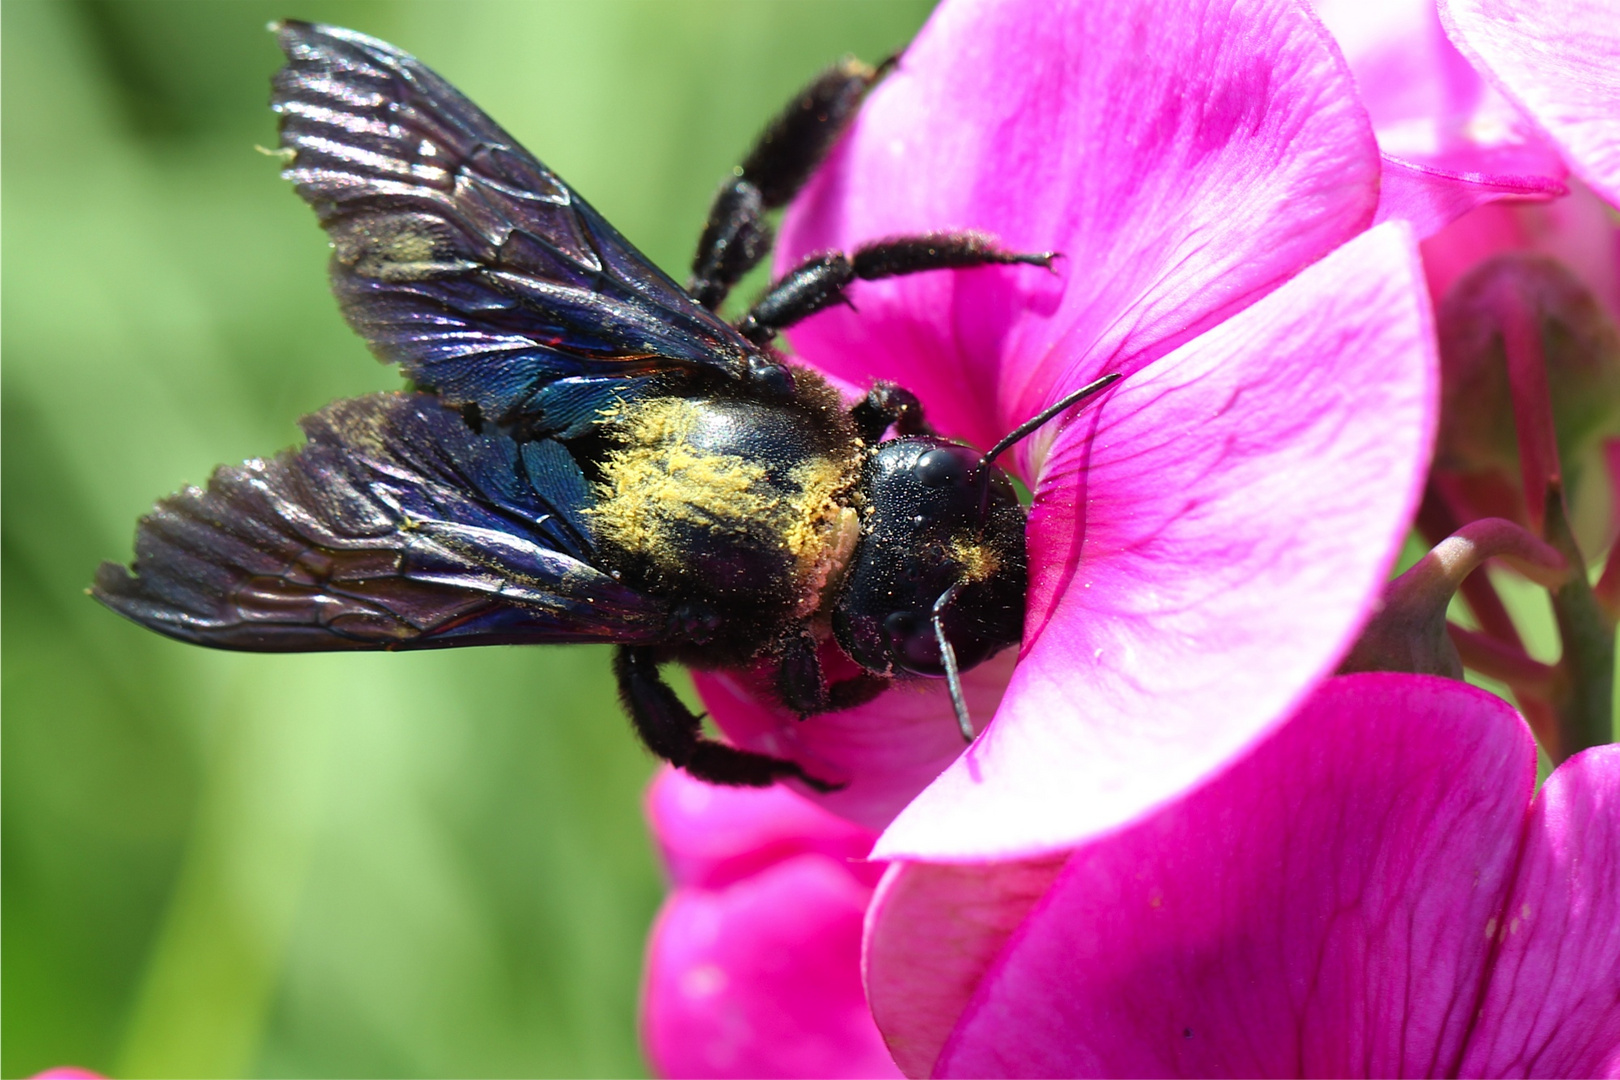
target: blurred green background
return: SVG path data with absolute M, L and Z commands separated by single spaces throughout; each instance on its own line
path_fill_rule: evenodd
M 925 18 L 928 3 L 172 3 L 6 1 L 3 10 L 3 686 L 4 1076 L 70 1063 L 118 1076 L 635 1074 L 643 1071 L 634 1031 L 641 940 L 663 889 L 639 815 L 639 793 L 652 768 L 615 707 L 601 648 L 494 649 L 403 655 L 244 657 L 173 644 L 113 617 L 82 594 L 100 559 L 127 559 L 134 521 L 157 497 L 226 463 L 268 453 L 297 440 L 294 419 L 332 399 L 399 384 L 343 326 L 325 285 L 326 245 L 311 215 L 254 146 L 275 144 L 266 80 L 280 58 L 263 24 L 285 14 L 354 26 L 415 52 L 477 100 L 667 269 L 682 278 L 710 193 L 768 115 L 820 66 L 847 51 L 875 59 L 903 44 Z

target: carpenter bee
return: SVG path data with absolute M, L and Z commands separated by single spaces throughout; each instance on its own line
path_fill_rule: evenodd
M 353 31 L 289 20 L 271 26 L 288 61 L 272 79 L 285 175 L 330 235 L 332 285 L 347 321 L 381 359 L 399 365 L 414 388 L 337 402 L 304 420 L 304 446 L 231 468 L 160 502 L 138 526 L 132 569 L 104 563 L 91 592 L 102 603 L 157 633 L 216 648 L 271 652 L 613 641 L 620 696 L 642 739 L 657 754 L 710 782 L 760 786 L 788 776 L 829 788 L 793 763 L 714 742 L 659 675 L 662 661 L 708 668 L 769 666 L 780 702 L 803 716 L 868 701 L 896 677 L 947 677 L 965 737 L 972 738 L 956 674 L 1021 638 L 1025 587 L 1024 512 L 996 454 L 1114 377 L 1070 395 L 983 454 L 929 433 L 914 395 L 881 382 L 852 408 L 815 372 L 790 365 L 769 344 L 778 331 L 840 300 L 851 281 L 995 263 L 1051 267 L 1053 253 L 1016 254 L 973 232 L 901 237 L 807 259 L 780 279 L 734 326 L 715 314 L 731 288 L 771 247 L 764 214 L 789 202 L 830 148 L 882 70 L 847 61 L 822 73 L 778 116 L 714 200 L 686 289 L 657 269 L 571 189 L 444 80 L 404 52 Z M 864 674 L 828 685 L 817 652 L 829 636 Z

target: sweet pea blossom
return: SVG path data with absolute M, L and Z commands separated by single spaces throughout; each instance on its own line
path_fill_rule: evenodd
M 1218 771 L 1289 714 L 1348 648 L 1389 568 L 1417 502 L 1433 423 L 1436 383 L 1428 312 L 1409 230 L 1396 221 L 1369 230 L 1379 204 L 1380 154 L 1350 73 L 1320 22 L 1292 0 L 1221 0 L 1191 8 L 1174 0 L 946 0 L 864 106 L 851 131 L 783 220 L 778 267 L 813 252 L 907 232 L 979 228 L 1013 250 L 1061 252 L 1054 271 L 1000 267 L 855 284 L 850 309 L 824 311 L 791 334 L 800 360 L 855 388 L 889 378 L 916 392 L 941 433 L 984 447 L 1067 392 L 1110 372 L 1124 378 L 1106 394 L 1003 457 L 1035 493 L 1028 529 L 1030 584 L 1022 647 L 967 673 L 968 703 L 981 735 L 964 754 L 942 684 L 904 683 L 863 707 L 801 720 L 769 705 L 748 678 L 708 673 L 696 681 L 713 718 L 736 744 L 798 761 L 810 774 L 846 785 L 823 805 L 878 830 L 877 858 L 986 859 L 1053 851 L 1133 820 Z
M 783 787 L 762 790 L 713 787 L 666 767 L 649 788 L 645 810 L 674 885 L 650 932 L 642 997 L 643 1046 L 656 1073 L 668 1077 L 893 1077 L 899 1075 L 866 1006 L 858 965 L 862 922 L 881 868 L 862 862 L 876 834 L 829 813 Z
M 1128 373 L 1111 397 L 1036 443 L 1020 463 L 1034 491 L 1031 612 L 1023 648 L 969 673 L 969 707 L 988 732 L 936 780 L 958 749 L 940 690 L 905 686 L 860 709 L 799 723 L 762 706 L 746 678 L 700 677 L 709 708 L 732 738 L 850 781 L 825 805 L 881 830 L 875 855 L 923 860 L 893 866 L 868 914 L 865 962 L 870 1003 L 896 1062 L 909 1075 L 1620 1073 L 1619 752 L 1605 747 L 1571 757 L 1532 804 L 1535 749 L 1522 721 L 1502 702 L 1459 684 L 1379 673 L 1328 680 L 1304 704 L 1248 708 L 1265 688 L 1237 664 L 1288 680 L 1290 655 L 1267 628 L 1332 637 L 1291 619 L 1290 600 L 1322 585 L 1263 545 L 1272 573 L 1223 575 L 1259 531 L 1312 535 L 1263 497 L 1243 524 L 1220 512 L 1183 529 L 1171 497 L 1193 515 L 1254 489 L 1225 481 L 1228 464 L 1297 478 L 1297 505 L 1334 515 L 1311 458 L 1256 438 L 1248 461 L 1161 438 L 1232 437 L 1218 422 L 1228 401 L 1263 401 L 1290 377 L 1309 381 L 1318 363 L 1360 391 L 1328 325 L 1373 350 L 1413 349 L 1401 334 L 1375 344 L 1350 310 L 1278 333 L 1261 330 L 1355 287 L 1351 262 L 1401 230 L 1379 227 L 1309 267 L 1198 292 L 1200 258 L 1244 243 L 1197 203 L 1223 193 L 1159 174 L 1165 158 L 1130 156 L 1165 124 L 1143 123 L 1165 72 L 1141 57 L 1219 56 L 1220 34 L 1197 41 L 1197 16 L 1176 24 L 1189 53 L 1153 35 L 1167 13 L 1121 4 L 1003 24 L 985 9 L 947 2 L 823 175 L 787 219 L 783 258 L 927 227 L 980 227 L 1016 247 L 1082 253 L 1056 285 L 997 270 L 857 288 L 854 312 L 829 312 L 794 336 L 801 357 L 855 388 L 878 376 L 912 386 L 944 432 L 985 445 L 1046 402 L 1110 369 Z M 1363 270 L 1436 297 L 1504 250 L 1558 255 L 1607 311 L 1617 310 L 1615 230 L 1580 165 L 1526 102 L 1479 77 L 1430 3 L 1320 4 L 1367 102 L 1383 179 L 1374 220 L 1402 223 L 1425 239 L 1423 277 L 1369 259 Z M 773 804 L 705 819 L 733 867 L 706 892 L 682 878 L 669 908 L 703 902 L 704 919 L 661 918 L 649 948 L 649 1055 L 668 1074 L 816 1071 L 793 1053 L 793 1014 L 815 1054 L 837 1045 L 854 1071 L 885 1075 L 851 993 L 850 928 L 869 895 L 868 831 L 822 857 L 850 887 L 790 889 L 783 867 L 831 825 L 782 792 Z M 1572 574 L 1564 555 L 1510 524 L 1470 513 L 1423 564 L 1449 594 L 1486 556 L 1514 555 L 1551 588 Z M 1267 23 L 1258 51 L 1282 41 L 1285 5 L 1233 5 L 1213 17 Z M 1071 26 L 1061 44 L 1088 60 L 1069 68 L 1011 23 Z M 1212 632 L 1212 593 L 1187 586 L 1201 572 L 1227 583 L 1225 622 Z M 1213 753 L 1192 717 L 1248 733 Z M 771 1047 L 773 1056 L 699 1057 L 693 1045 Z M 1193 419 L 1215 370 L 1234 376 L 1203 421 Z M 734 988 L 723 1009 L 705 1010 L 690 989 Z M 1175 249 L 1175 218 L 1204 223 L 1199 241 Z M 667 853 L 680 830 L 668 810 L 653 815 Z M 1392 488 L 1332 458 L 1347 484 Z M 801 958 L 755 974 L 757 952 Z M 1443 597 L 1424 636 L 1444 645 Z M 1200 543 L 1200 524 L 1220 524 L 1226 544 Z M 1379 292 L 1374 320 L 1407 312 Z M 1264 617 L 1230 594 L 1242 591 L 1271 606 Z M 1219 365 L 1188 357 L 1226 343 Z M 1050 157 L 1085 165 L 1066 180 Z M 746 881 L 761 900 L 728 899 Z M 756 883 L 780 872 L 778 894 Z
M 1616 530 L 1614 486 L 1618 479 L 1610 459 L 1620 459 L 1620 346 L 1620 217 L 1587 185 L 1572 177 L 1568 196 L 1548 201 L 1480 206 L 1423 241 L 1421 248 L 1427 285 L 1439 309 L 1443 386 L 1441 441 L 1425 525 L 1430 533 L 1483 516 L 1504 516 L 1529 526 L 1540 522 L 1540 501 L 1522 490 L 1520 442 L 1531 440 L 1526 459 L 1548 458 L 1563 476 L 1583 548 L 1594 554 L 1610 544 Z M 1504 355 L 1479 346 L 1502 331 L 1504 310 L 1517 304 L 1539 325 L 1543 341 L 1534 362 L 1547 370 L 1545 384 L 1511 389 Z M 1620 106 L 1609 117 L 1606 140 L 1620 151 Z M 1539 423 L 1527 414 L 1537 408 L 1551 413 Z M 1504 291 L 1518 293 L 1513 303 L 1504 302 Z
M 1503 255 L 1526 255 L 1498 278 L 1518 273 L 1530 289 L 1561 302 L 1550 318 L 1590 340 L 1604 332 L 1569 286 L 1550 281 L 1535 260 L 1553 260 L 1586 290 L 1610 324 L 1620 313 L 1620 234 L 1614 214 L 1585 182 L 1568 176 L 1570 168 L 1603 189 L 1608 169 L 1620 177 L 1620 13 L 1612 4 L 1543 4 L 1528 0 L 1441 3 L 1431 0 L 1314 0 L 1314 6 L 1343 49 L 1373 123 L 1385 164 L 1379 218 L 1407 219 L 1419 233 L 1429 293 L 1443 309 L 1459 280 Z M 1470 424 L 1476 471 L 1483 473 L 1491 452 L 1518 467 L 1512 416 L 1496 417 L 1506 399 L 1505 377 L 1498 402 L 1458 385 L 1470 379 L 1446 348 L 1445 310 L 1440 325 L 1446 398 L 1439 470 L 1455 475 L 1460 462 L 1444 434 L 1458 419 Z M 1454 525 L 1490 514 L 1529 523 L 1541 513 L 1539 503 L 1526 509 L 1518 492 L 1481 475 L 1462 485 L 1443 474 Z M 1549 355 L 1555 409 L 1592 428 L 1592 402 L 1613 399 L 1612 387 L 1593 384 L 1591 361 Z M 1482 447 L 1478 430 L 1493 424 L 1506 430 L 1501 447 Z M 1586 517 L 1593 551 L 1607 545 L 1608 534 Z M 1559 416 L 1559 435 L 1566 448 L 1585 432 L 1566 432 L 1568 416 Z M 1566 119 L 1579 136 L 1560 138 Z M 1487 296 L 1484 309 L 1501 308 L 1499 297 Z
M 1547 200 L 1564 194 L 1567 167 L 1531 119 L 1481 77 L 1445 33 L 1434 0 L 1313 0 L 1313 7 L 1340 44 L 1370 115 L 1384 163 L 1378 220 L 1406 219 L 1421 238 L 1430 236 L 1474 208 L 1500 200 Z
M 888 872 L 869 915 L 866 959 L 872 1009 L 908 1075 L 1455 1076 L 1591 1076 L 1620 1074 L 1620 746 L 1589 749 L 1557 768 L 1534 800 L 1535 745 L 1523 721 L 1499 698 L 1450 680 L 1379 673 L 1330 679 L 1296 717 L 1224 776 L 1149 820 L 1055 860 L 970 866 L 900 865 Z
M 1562 152 L 1573 170 L 1612 205 L 1620 205 L 1620 55 L 1620 20 L 1613 4 L 1602 0 L 1441 0 L 1441 14 L 1450 37 L 1500 91 L 1531 117 Z

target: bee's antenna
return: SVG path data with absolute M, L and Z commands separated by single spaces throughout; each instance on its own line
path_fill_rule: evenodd
M 1104 376 L 1066 396 L 1034 417 L 1021 424 L 1001 440 L 981 459 L 978 468 L 983 468 L 991 463 L 998 455 L 1030 434 L 1070 407 L 1100 392 L 1119 380 L 1123 375 L 1116 373 Z
M 997 456 L 1072 406 L 1102 391 L 1122 378 L 1122 374 L 1114 373 L 1102 377 L 1072 392 L 1030 419 L 1021 424 L 1001 440 L 981 458 L 975 468 L 980 475 L 981 494 L 980 517 L 981 525 L 987 514 L 990 494 L 989 466 Z
M 933 604 L 931 621 L 941 654 L 952 704 L 964 740 L 970 744 L 974 738 L 974 732 L 963 692 L 958 668 L 953 648 L 946 637 L 942 621 L 942 611 L 956 595 L 962 583 L 958 582 L 949 587 Z

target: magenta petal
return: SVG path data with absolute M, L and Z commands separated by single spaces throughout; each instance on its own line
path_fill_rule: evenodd
M 1500 947 L 1461 1076 L 1620 1076 L 1620 745 L 1589 749 L 1561 765 L 1546 782 L 1532 809 L 1514 889 L 1499 919 L 1490 927 Z
M 1562 150 L 1574 171 L 1612 204 L 1620 205 L 1620 20 L 1612 3 L 1601 0 L 1441 0 L 1440 14 L 1453 41 L 1512 100 L 1539 125 Z
M 1067 860 L 1067 852 L 1037 860 L 953 866 L 921 863 L 894 863 L 885 875 L 868 910 L 864 962 L 870 1008 L 897 1065 L 908 1076 L 926 1076 L 982 978 L 1018 925 L 1049 888 Z
M 797 856 L 720 890 L 680 889 L 667 901 L 654 926 L 649 946 L 643 998 L 643 1040 L 654 1071 L 669 1077 L 889 1077 L 898 1075 L 867 1009 L 861 984 L 859 955 L 862 918 L 872 889 L 858 881 L 846 864 L 816 853 Z
M 793 344 L 809 362 L 856 383 L 892 378 L 920 395 L 936 428 L 985 446 L 1056 397 L 1054 389 L 1111 370 L 1130 371 L 1189 333 L 1273 287 L 1368 225 L 1376 206 L 1379 163 L 1371 131 L 1342 61 L 1305 7 L 1282 0 L 1230 0 L 1189 6 L 1177 0 L 969 0 L 944 3 L 868 101 L 846 142 L 793 206 L 783 224 L 779 268 L 817 249 L 844 248 L 899 233 L 971 228 L 989 231 L 1014 250 L 1062 252 L 1053 274 L 1031 267 L 994 268 L 858 284 L 850 292 L 858 311 L 829 309 L 792 332 Z
M 947 861 L 1021 857 L 1065 847 L 1132 820 L 1223 767 L 1292 710 L 1349 645 L 1398 550 L 1422 483 L 1435 415 L 1436 370 L 1427 305 L 1409 235 L 1391 224 L 1374 229 L 1236 317 L 1124 381 L 1058 436 L 1045 465 L 1029 527 L 1031 579 L 1023 654 L 995 720 L 972 748 L 900 814 L 875 846 L 875 857 Z
M 1534 779 L 1534 745 L 1522 720 L 1497 697 L 1449 680 L 1379 673 L 1331 679 L 1294 720 L 1224 777 L 1139 826 L 1078 851 L 986 977 L 938 1062 L 939 1076 L 1341 1076 L 1452 1075 L 1471 1024 L 1486 960 L 1486 930 L 1507 888 Z
M 724 787 L 704 783 L 679 770 L 665 766 L 655 778 L 646 795 L 647 815 L 665 862 L 677 886 L 720 887 L 798 854 L 815 851 L 842 860 L 865 859 L 876 834 L 826 811 L 781 785 L 763 789 Z

